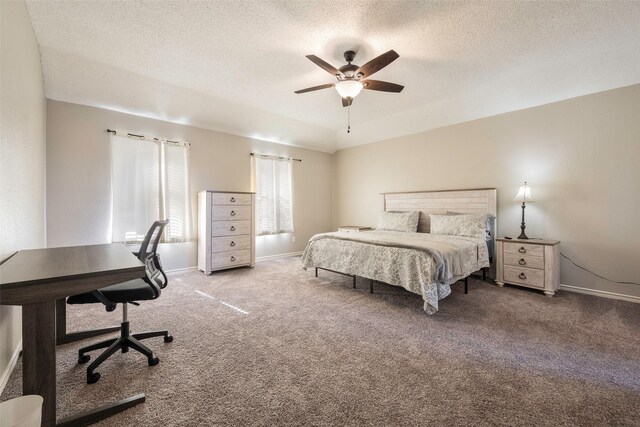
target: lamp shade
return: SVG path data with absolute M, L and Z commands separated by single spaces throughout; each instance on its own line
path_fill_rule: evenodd
M 344 98 L 354 98 L 360 93 L 363 88 L 363 84 L 356 80 L 345 80 L 337 83 L 335 87 L 340 96 Z
M 534 202 L 533 198 L 532 197 L 530 188 L 527 184 L 526 181 L 523 186 L 520 186 L 518 192 L 514 198 L 514 201 L 525 203 L 525 202 L 530 203 Z

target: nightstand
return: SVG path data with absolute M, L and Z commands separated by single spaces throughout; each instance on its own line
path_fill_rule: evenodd
M 339 228 L 338 226 L 338 231 L 343 232 L 356 232 L 367 231 L 372 229 L 371 227 L 357 226 L 340 226 Z
M 560 263 L 560 241 L 540 239 L 511 239 L 497 238 L 496 242 L 497 264 L 497 276 L 496 283 L 501 287 L 506 283 L 542 290 L 549 297 L 553 296 L 559 287 Z

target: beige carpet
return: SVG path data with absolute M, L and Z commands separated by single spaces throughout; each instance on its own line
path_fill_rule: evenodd
M 240 269 L 206 276 L 194 271 L 174 275 L 160 299 L 129 309 L 133 331 L 169 328 L 176 341 L 166 345 L 161 338 L 146 340 L 160 358 L 160 365 L 148 368 L 144 357 L 133 351 L 112 356 L 99 370 L 103 378 L 95 385 L 86 385 L 84 366 L 76 364 L 77 349 L 93 340 L 58 347 L 58 417 L 141 392 L 147 393 L 147 402 L 105 421 L 100 425 L 139 426 L 244 425 L 257 426 L 288 425 L 546 425 L 623 426 L 640 425 L 640 305 L 565 292 L 550 299 L 540 293 L 513 287 L 502 288 L 472 279 L 469 294 L 464 296 L 462 283 L 456 284 L 453 293 L 441 303 L 441 311 L 431 318 L 422 311 L 422 298 L 387 285 L 376 285 L 374 295 L 368 293 L 368 280 L 358 279 L 358 290 L 351 289 L 351 279 L 324 271 L 317 280 L 312 271 L 303 271 L 298 257 L 259 263 L 254 269 Z M 108 314 L 98 306 L 74 306 L 69 309 L 70 329 L 104 326 L 119 322 L 120 311 Z M 3 394 L 3 400 L 20 394 L 20 363 Z

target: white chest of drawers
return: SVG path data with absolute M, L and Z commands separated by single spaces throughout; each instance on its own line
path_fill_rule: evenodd
M 496 239 L 497 247 L 497 277 L 496 282 L 500 287 L 507 283 L 541 290 L 548 296 L 553 296 L 559 287 L 560 261 L 559 241 L 554 240 L 532 239 L 523 240 L 517 239 Z
M 244 192 L 232 192 L 202 191 L 198 194 L 198 269 L 208 274 L 213 271 L 243 266 L 253 266 L 255 262 L 255 194 Z

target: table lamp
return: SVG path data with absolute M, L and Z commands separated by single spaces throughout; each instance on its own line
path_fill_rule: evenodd
M 521 233 L 518 237 L 518 239 L 528 239 L 525 233 L 525 212 L 526 202 L 532 203 L 534 201 L 531 195 L 530 188 L 525 181 L 524 186 L 520 186 L 517 194 L 514 199 L 514 201 L 522 202 L 522 212 Z

